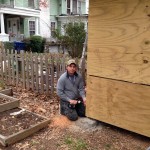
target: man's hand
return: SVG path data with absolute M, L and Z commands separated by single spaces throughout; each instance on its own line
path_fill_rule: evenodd
M 86 106 L 86 98 L 83 99 L 84 106 Z
M 71 105 L 76 105 L 77 104 L 77 100 L 71 100 L 69 101 Z

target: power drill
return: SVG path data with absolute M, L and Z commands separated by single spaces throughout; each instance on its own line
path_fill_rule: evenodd
M 75 107 L 75 105 L 74 104 L 70 104 L 69 102 L 68 107 L 74 109 Z M 80 104 L 82 102 L 80 100 L 76 99 L 77 100 L 77 104 Z

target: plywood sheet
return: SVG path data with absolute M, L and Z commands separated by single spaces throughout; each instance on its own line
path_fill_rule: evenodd
M 94 0 L 90 2 L 89 18 L 88 29 L 88 59 L 87 70 L 89 75 L 93 75 L 101 77 L 105 77 L 114 79 L 123 80 L 136 83 L 150 84 L 150 78 L 149 60 L 146 64 L 143 60 L 144 56 L 149 58 L 150 46 L 150 10 L 149 8 L 150 4 L 149 0 L 138 1 L 140 0 L 118 0 L 114 1 L 106 0 Z M 145 68 L 143 72 L 143 67 Z
M 90 76 L 88 76 L 87 81 L 88 81 L 87 86 L 87 106 L 86 113 L 87 117 L 88 117 L 102 121 L 122 128 L 141 134 L 150 137 L 150 125 L 149 127 L 150 121 L 150 94 L 149 96 L 150 90 L 150 86 L 134 84 L 132 83 L 125 82 L 114 80 Z

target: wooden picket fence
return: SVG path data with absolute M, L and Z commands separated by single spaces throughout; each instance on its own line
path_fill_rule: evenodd
M 31 90 L 40 93 L 44 93 L 53 95 L 55 90 L 57 80 L 62 73 L 65 72 L 65 64 L 67 56 L 58 54 L 42 53 L 43 54 L 29 52 L 31 53 L 24 53 L 24 51 L 23 51 L 19 54 L 18 55 L 16 50 L 14 53 L 13 49 L 10 53 L 10 51 L 1 50 L 0 53 L 0 75 L 2 80 L 7 84 L 21 87 L 24 89 Z
M 65 72 L 66 68 L 66 63 L 69 58 L 67 55 L 58 54 L 44 53 L 37 53 L 27 52 L 21 51 L 21 53 L 17 55 L 17 51 L 11 50 L 12 51 L 8 50 L 1 49 L 0 52 L 0 79 L 4 81 L 7 85 L 12 85 L 18 87 L 20 87 L 24 89 L 31 90 L 38 93 L 50 95 L 54 95 L 57 81 L 61 74 Z M 85 72 L 83 68 L 80 70 L 82 70 L 81 74 L 85 77 Z M 84 66 L 85 65 L 81 66 L 84 67 Z

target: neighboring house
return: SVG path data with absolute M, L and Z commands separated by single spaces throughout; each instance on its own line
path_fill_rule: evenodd
M 63 34 L 63 27 L 66 23 L 71 22 L 77 22 L 81 21 L 85 23 L 85 29 L 87 29 L 87 20 L 88 15 L 86 13 L 86 0 L 50 0 L 50 18 L 51 36 L 51 41 L 53 36 L 53 32 L 56 28 L 59 29 Z
M 48 38 L 50 35 L 49 28 L 47 25 L 48 22 L 49 24 L 49 9 L 46 7 L 45 7 L 44 3 L 40 3 L 40 1 L 38 0 L 0 0 L 0 41 L 19 41 L 23 39 L 24 37 L 28 37 L 32 35 L 41 35 L 44 37 Z M 41 18 L 45 18 L 43 20 L 45 21 L 44 24 L 44 26 Z M 46 31 L 45 33 L 41 28 L 41 27 L 45 29 Z
M 81 21 L 85 22 L 85 28 L 87 28 L 87 22 L 86 5 L 86 0 L 0 0 L 0 41 L 19 41 L 26 37 L 30 37 L 32 35 L 40 35 L 45 38 L 49 40 L 53 40 L 53 31 L 57 28 L 61 30 L 63 33 L 63 28 L 62 28 L 65 23 L 75 21 Z

